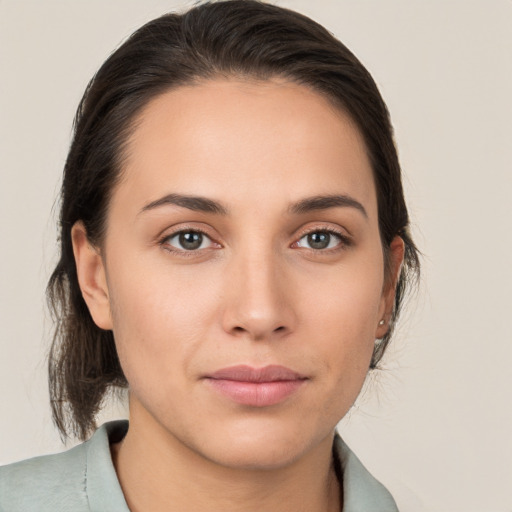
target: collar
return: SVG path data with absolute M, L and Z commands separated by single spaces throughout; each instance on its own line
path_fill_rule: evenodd
M 398 512 L 396 504 L 391 495 L 384 486 L 371 475 L 361 462 L 341 438 L 337 432 L 334 439 L 333 450 L 334 455 L 341 465 L 343 488 L 343 500 L 344 500 L 342 512 L 364 512 L 368 511 L 391 512 Z
M 103 424 L 94 434 L 87 443 L 87 466 L 86 484 L 90 508 L 92 512 L 101 512 L 105 510 L 116 510 L 116 512 L 129 512 L 123 493 L 112 462 L 109 443 L 119 441 L 127 432 L 129 424 L 127 420 L 118 420 Z M 344 502 L 342 512 L 366 512 L 370 511 L 389 512 L 399 512 L 392 497 L 385 487 L 372 476 L 338 434 L 336 433 L 333 446 L 333 455 L 341 468 L 343 487 L 343 496 Z

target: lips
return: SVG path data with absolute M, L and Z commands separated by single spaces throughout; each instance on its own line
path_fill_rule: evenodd
M 271 365 L 261 368 L 255 368 L 244 365 L 239 365 L 218 370 L 211 374 L 206 376 L 206 380 L 213 390 L 239 404 L 255 407 L 264 407 L 278 404 L 284 401 L 297 392 L 304 385 L 308 378 L 288 368 L 278 365 Z

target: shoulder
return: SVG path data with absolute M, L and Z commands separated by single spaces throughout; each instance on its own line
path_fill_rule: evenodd
M 336 435 L 334 441 L 334 453 L 338 458 L 342 469 L 344 504 L 343 512 L 354 512 L 374 510 L 381 512 L 398 512 L 398 509 L 393 498 L 387 489 L 376 479 L 372 476 L 357 457 L 344 442 L 339 435 Z
M 0 511 L 18 512 L 74 511 L 72 512 L 92 511 L 91 500 L 98 499 L 98 494 L 103 491 L 102 487 L 113 494 L 120 493 L 119 485 L 112 465 L 109 448 L 109 435 L 115 430 L 126 428 L 124 422 L 112 422 L 99 428 L 91 439 L 65 452 L 37 457 L 0 467 Z M 104 482 L 104 487 L 100 486 L 98 482 Z
M 86 451 L 85 444 L 81 444 L 65 452 L 57 454 L 37 457 L 8 465 L 0 468 L 0 509 L 8 511 L 29 511 L 64 510 L 66 506 L 76 510 L 88 510 L 85 488 L 86 472 Z

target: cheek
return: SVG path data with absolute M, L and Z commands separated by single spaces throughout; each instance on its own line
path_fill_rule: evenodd
M 153 393 L 162 379 L 168 382 L 178 382 L 184 372 L 191 371 L 196 354 L 200 349 L 201 341 L 210 337 L 208 330 L 215 313 L 214 308 L 219 299 L 211 282 L 207 287 L 196 269 L 192 277 L 192 268 L 172 273 L 164 266 L 157 268 L 153 265 L 142 265 L 139 259 L 136 265 L 126 260 L 109 274 L 109 288 L 112 310 L 114 335 L 121 365 L 131 387 L 137 387 Z
M 309 335 L 318 341 L 316 349 L 321 353 L 325 374 L 331 377 L 325 382 L 329 387 L 329 392 L 333 394 L 333 402 L 325 404 L 328 409 L 334 406 L 346 411 L 357 397 L 368 371 L 374 347 L 376 331 L 382 299 L 382 283 L 383 275 L 377 260 L 375 265 L 365 267 L 365 271 L 341 273 L 331 276 L 328 293 L 317 294 L 308 301 L 307 313 L 310 319 L 311 330 Z
M 333 271 L 325 282 L 329 285 L 324 287 L 322 293 L 316 292 L 308 301 L 308 308 L 313 318 L 317 318 L 323 329 L 329 332 L 331 339 L 334 334 L 344 341 L 343 346 L 348 349 L 351 347 L 356 348 L 366 341 L 373 343 L 378 321 L 379 312 L 383 299 L 382 295 L 383 277 L 382 261 L 375 257 L 375 261 L 367 263 L 363 262 L 359 265 L 348 265 L 340 270 Z

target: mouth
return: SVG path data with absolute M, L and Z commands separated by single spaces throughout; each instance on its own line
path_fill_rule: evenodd
M 245 365 L 239 365 L 218 370 L 206 376 L 206 380 L 213 390 L 221 394 L 236 403 L 254 407 L 264 407 L 279 404 L 297 392 L 306 382 L 308 378 L 288 368 L 278 365 L 271 365 L 261 368 L 255 368 Z

